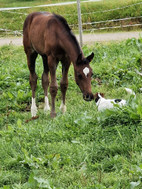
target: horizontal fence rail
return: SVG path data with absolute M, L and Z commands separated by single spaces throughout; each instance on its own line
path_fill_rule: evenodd
M 133 24 L 131 25 L 123 25 L 117 26 L 107 27 L 101 28 L 89 29 L 85 29 L 82 31 L 93 31 L 100 30 L 113 29 L 121 28 L 132 27 L 137 27 L 135 26 L 139 27 L 137 26 L 142 26 L 142 24 Z
M 117 19 L 108 20 L 102 21 L 97 21 L 84 23 L 81 25 L 90 25 L 103 23 L 116 22 L 121 21 L 130 20 L 142 18 L 142 16 L 137 16 L 139 17 L 132 17 Z M 71 27 L 76 26 L 78 26 L 78 24 L 74 24 L 70 25 Z
M 135 27 L 142 26 L 142 24 L 130 24 L 128 25 L 122 25 L 116 26 L 106 27 L 100 28 L 102 27 L 98 28 L 84 29 L 82 30 L 84 31 L 91 31 L 104 30 L 111 29 L 122 28 L 131 27 Z M 102 23 L 119 22 L 117 21 L 129 20 L 138 18 L 142 18 L 142 16 L 137 16 L 139 17 L 133 17 L 118 19 L 112 20 L 102 21 L 92 22 L 86 23 L 82 23 L 82 26 L 91 25 Z M 0 28 L 0 31 L 10 33 L 12 33 L 16 35 L 22 35 L 22 30 L 15 30 L 15 31 L 7 29 Z M 77 24 L 68 25 L 72 28 L 74 28 L 78 26 L 78 24 Z M 75 30 L 73 31 L 79 31 L 77 30 L 73 29 Z
M 110 9 L 99 11 L 95 11 L 87 13 L 82 13 L 82 15 L 87 15 L 91 14 L 102 13 L 114 11 L 123 9 L 138 5 L 141 5 L 142 3 L 142 2 L 138 2 L 140 3 L 136 3 L 129 5 L 120 7 L 112 9 Z M 20 8 L 16 7 L 18 8 L 0 8 L 0 11 L 4 12 L 8 11 L 6 12 L 12 13 L 17 13 L 15 12 L 11 12 L 7 10 L 13 10 L 24 9 L 28 9 L 26 8 L 28 7 L 23 8 L 25 7 L 18 7 Z M 43 7 L 51 6 L 52 5 L 52 6 L 56 4 L 50 4 L 48 5 L 41 5 L 37 6 L 29 7 L 27 8 L 32 8 Z M 66 15 L 71 16 L 75 14 L 62 14 L 65 16 Z M 84 2 L 94 2 L 92 1 L 81 1 Z M 22 14 L 26 14 L 24 13 L 19 13 Z M 73 4 L 77 3 L 75 2 L 76 3 L 71 3 Z M 95 0 L 93 1 L 98 1 L 96 0 Z M 57 5 L 60 6 L 60 4 Z M 97 0 L 99 1 L 101 0 Z M 19 14 L 18 12 L 17 14 Z
M 137 3 L 125 6 L 119 7 L 117 8 L 104 10 L 100 11 L 96 11 L 88 13 L 83 13 L 83 15 L 87 15 L 91 14 L 102 13 L 114 11 L 123 9 L 127 8 L 138 5 L 142 4 L 142 2 L 138 2 L 140 3 Z
M 73 1 L 69 2 L 63 2 L 51 4 L 39 5 L 35 6 L 21 7 L 16 7 L 4 8 L 0 8 L 0 11 L 13 10 L 28 9 L 32 8 L 45 7 L 46 7 L 61 6 L 74 4 L 78 4 L 77 3 L 76 1 Z M 93 2 L 100 1 L 102 0 L 83 0 L 85 1 L 81 1 L 81 3 Z

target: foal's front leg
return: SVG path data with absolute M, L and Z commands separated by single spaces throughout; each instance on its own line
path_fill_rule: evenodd
M 50 115 L 52 118 L 56 116 L 55 107 L 55 100 L 57 93 L 58 87 L 56 79 L 56 70 L 57 64 L 56 59 L 51 56 L 49 56 L 48 59 L 48 64 L 50 72 L 51 78 L 50 90 L 51 98 L 51 111 Z

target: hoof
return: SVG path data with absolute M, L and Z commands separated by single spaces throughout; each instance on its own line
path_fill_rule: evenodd
M 31 113 L 32 117 L 36 117 L 37 111 L 37 107 L 36 106 L 32 106 L 31 109 Z
M 61 104 L 60 109 L 64 115 L 65 111 L 66 113 L 66 105 L 62 104 Z
M 55 118 L 56 117 L 56 113 L 52 112 L 50 114 L 51 118 Z

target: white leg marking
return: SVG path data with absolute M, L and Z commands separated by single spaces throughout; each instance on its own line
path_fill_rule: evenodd
M 85 74 L 86 78 L 89 72 L 89 68 L 87 67 L 86 66 L 83 70 L 83 73 Z
M 67 112 L 66 111 L 66 106 L 63 102 L 63 100 L 60 106 L 60 109 L 62 112 L 63 113 Z
M 50 110 L 49 101 L 47 96 L 45 96 L 45 101 L 44 112 L 46 112 Z
M 31 114 L 33 116 L 31 117 L 35 117 L 37 113 L 37 107 L 35 102 L 35 98 L 32 98 Z

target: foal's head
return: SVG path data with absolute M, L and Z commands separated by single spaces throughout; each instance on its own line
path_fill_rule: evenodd
M 83 96 L 84 100 L 89 101 L 93 100 L 94 99 L 94 95 L 92 94 L 91 87 L 91 80 L 92 74 L 93 76 L 92 70 L 89 64 L 93 58 L 94 57 L 94 53 L 93 53 L 86 58 L 83 58 L 81 53 L 80 56 L 79 54 L 77 61 L 76 60 L 75 73 L 75 78 L 76 82 L 80 89 L 83 94 Z

